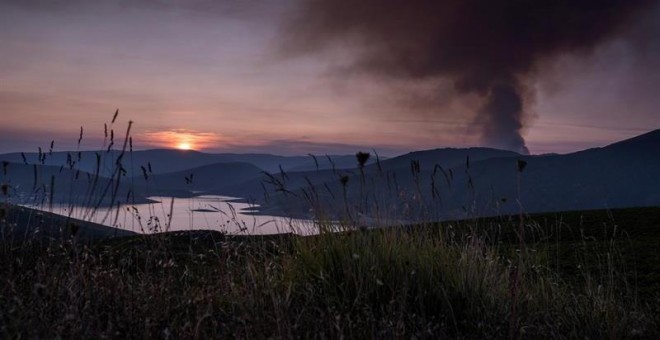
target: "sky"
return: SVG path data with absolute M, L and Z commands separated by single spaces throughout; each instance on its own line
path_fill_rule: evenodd
M 116 0 L 0 0 L 0 153 L 46 149 L 54 139 L 56 150 L 76 150 L 81 127 L 84 133 L 80 149 L 98 149 L 104 145 L 104 123 L 122 137 L 131 120 L 134 148 L 190 148 L 207 152 L 257 152 L 281 154 L 348 154 L 367 149 L 391 156 L 414 150 L 448 147 L 486 146 L 510 148 L 498 142 L 501 132 L 487 129 L 494 122 L 479 118 L 489 95 L 481 91 L 457 91 L 456 76 L 437 67 L 421 76 L 401 76 L 396 64 L 386 64 L 386 70 L 362 67 L 361 61 L 397 54 L 395 40 L 423 44 L 428 41 L 407 36 L 417 33 L 396 17 L 397 7 L 390 13 L 367 7 L 363 16 L 340 12 L 318 25 L 318 13 L 333 13 L 312 1 L 298 0 L 265 1 L 156 0 L 140 1 Z M 572 152 L 611 143 L 660 128 L 660 71 L 660 6 L 652 0 L 646 6 L 583 48 L 553 49 L 534 59 L 532 67 L 516 73 L 516 91 L 519 83 L 524 104 L 515 132 L 523 139 L 519 142 L 532 154 Z M 432 23 L 452 20 L 440 16 L 426 18 Z M 117 108 L 120 112 L 114 124 L 110 123 Z

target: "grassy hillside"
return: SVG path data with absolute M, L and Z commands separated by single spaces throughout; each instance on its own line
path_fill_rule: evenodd
M 348 227 L 345 232 L 302 237 L 292 235 L 256 236 L 227 236 L 217 232 L 182 232 L 103 239 L 92 242 L 32 240 L 22 244 L 0 243 L 0 270 L 5 275 L 0 290 L 0 337 L 131 337 L 218 338 L 367 337 L 440 338 L 444 337 L 491 338 L 526 337 L 653 338 L 659 336 L 658 254 L 654 251 L 660 244 L 660 209 L 648 209 L 576 212 L 524 216 L 525 243 L 519 243 L 520 217 L 516 216 L 363 231 Z

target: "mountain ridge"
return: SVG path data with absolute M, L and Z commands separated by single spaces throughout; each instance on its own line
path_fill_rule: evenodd
M 412 206 L 426 217 L 439 219 L 484 216 L 503 213 L 516 213 L 520 208 L 519 201 L 527 213 L 583 209 L 622 208 L 637 206 L 660 205 L 660 181 L 656 180 L 660 172 L 660 130 L 655 130 L 601 147 L 564 154 L 523 155 L 510 151 L 479 147 L 467 148 L 440 148 L 417 151 L 386 159 L 370 158 L 370 162 L 360 171 L 355 156 L 342 156 L 343 169 L 329 160 L 321 165 L 323 157 L 313 158 L 308 156 L 290 157 L 267 155 L 263 162 L 270 165 L 267 170 L 247 161 L 231 161 L 231 157 L 224 157 L 222 162 L 204 163 L 196 166 L 194 161 L 179 165 L 188 167 L 182 170 L 163 173 L 151 172 L 159 163 L 136 166 L 134 170 L 143 171 L 148 179 L 141 179 L 142 173 L 131 179 L 133 188 L 125 188 L 126 180 L 122 180 L 122 191 L 132 191 L 135 196 L 163 195 L 185 197 L 203 194 L 223 195 L 244 198 L 263 205 L 263 211 L 279 214 L 290 214 L 300 217 L 309 217 L 310 203 L 327 206 L 332 216 L 339 216 L 346 207 L 344 200 L 369 202 L 389 207 L 387 212 L 395 215 L 410 214 L 402 206 Z M 20 172 L 24 183 L 29 183 L 34 167 L 41 167 L 49 173 L 64 171 L 64 187 L 73 185 L 65 178 L 74 176 L 73 170 L 62 167 L 19 164 L 26 169 Z M 202 152 L 156 149 L 152 154 L 182 154 L 191 157 L 206 157 Z M 287 168 L 269 163 L 268 159 L 289 160 Z M 249 158 L 256 154 L 230 154 L 236 158 Z M 517 168 L 518 161 L 524 161 L 526 166 L 521 173 Z M 363 208 L 362 213 L 374 214 L 376 208 Z M 9 169 L 19 167 L 16 163 L 11 163 Z M 185 162 L 180 157 L 171 162 Z M 106 161 L 107 165 L 114 165 L 113 161 Z

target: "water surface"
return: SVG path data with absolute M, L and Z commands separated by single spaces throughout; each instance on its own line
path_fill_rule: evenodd
M 184 230 L 216 230 L 232 234 L 269 234 L 293 232 L 300 234 L 308 234 L 315 233 L 316 228 L 313 221 L 274 216 L 254 215 L 249 213 L 259 206 L 238 201 L 231 197 L 206 195 L 190 198 L 148 197 L 158 203 L 137 204 L 111 208 L 100 208 L 93 212 L 91 208 L 79 206 L 54 205 L 51 212 L 114 227 L 144 233 Z M 42 207 L 36 207 L 45 210 L 49 210 Z

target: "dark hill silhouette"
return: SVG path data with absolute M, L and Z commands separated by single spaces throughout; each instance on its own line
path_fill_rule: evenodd
M 164 174 L 157 174 L 149 177 L 148 181 L 149 189 L 152 193 L 165 194 L 169 194 L 172 190 L 203 194 L 216 193 L 222 192 L 222 188 L 235 185 L 241 183 L 257 178 L 261 178 L 263 174 L 263 170 L 249 163 L 216 163 L 182 171 Z
M 310 171 L 319 169 L 346 168 L 356 167 L 356 162 L 353 155 L 331 155 L 332 162 L 325 156 L 316 156 L 316 162 L 312 156 L 283 156 L 263 154 L 205 153 L 191 150 L 187 151 L 170 149 L 155 149 L 127 152 L 123 158 L 122 163 L 129 176 L 142 176 L 141 167 L 150 167 L 153 174 L 159 174 L 182 171 L 206 165 L 218 163 L 234 163 L 239 162 L 250 163 L 270 173 L 279 172 L 281 168 L 287 171 Z M 100 167 L 100 174 L 109 178 L 115 169 L 116 159 L 121 152 L 116 150 L 105 151 L 55 152 L 42 154 L 43 162 L 39 158 L 39 153 L 24 153 L 25 161 L 29 164 L 36 164 L 56 166 L 68 165 L 70 159 L 76 162 L 76 169 L 93 173 Z M 0 161 L 8 161 L 14 163 L 24 163 L 23 155 L 19 153 L 0 154 Z M 100 162 L 97 162 L 97 154 Z
M 489 148 L 444 148 L 419 151 L 412 152 L 396 157 L 387 160 L 381 161 L 381 167 L 387 170 L 391 170 L 403 168 L 409 169 L 412 161 L 414 160 L 419 162 L 421 168 L 432 168 L 438 165 L 449 168 L 465 163 L 469 157 L 471 162 L 500 157 L 510 157 L 521 156 L 517 153 L 512 151 L 508 151 Z M 376 170 L 377 165 L 372 165 L 367 168 L 372 171 Z
M 99 205 L 108 205 L 114 201 L 144 203 L 149 202 L 149 200 L 135 193 L 134 187 L 125 176 L 121 176 L 119 184 L 107 178 L 86 172 L 68 168 L 44 165 L 28 165 L 20 163 L 12 163 L 6 162 L 0 178 L 0 183 L 7 185 L 8 196 L 10 201 L 17 204 L 47 204 L 52 196 L 54 204 Z
M 445 157 L 445 162 L 433 151 L 418 152 L 391 159 L 382 163 L 382 171 L 376 171 L 372 165 L 366 173 L 362 191 L 359 172 L 347 173 L 349 180 L 346 186 L 348 201 L 357 206 L 363 213 L 373 215 L 386 214 L 390 217 L 409 219 L 443 219 L 518 213 L 521 207 L 526 213 L 539 212 L 654 206 L 660 205 L 660 132 L 656 131 L 606 146 L 563 155 L 524 156 L 512 153 L 494 151 L 476 156 L 481 149 L 449 149 L 454 157 Z M 336 193 L 342 193 L 342 186 L 337 179 L 317 186 L 314 190 L 322 194 L 323 205 L 340 215 L 344 209 L 342 195 L 323 195 L 326 186 Z M 270 200 L 288 212 L 306 214 L 310 207 L 294 197 L 280 195 L 279 199 Z M 517 164 L 519 160 L 526 162 L 526 166 L 520 175 L 519 187 Z M 413 172 L 410 163 L 420 158 L 419 172 Z M 434 159 L 442 166 L 442 170 L 433 167 Z M 388 167 L 387 162 L 398 165 Z M 470 163 L 465 161 L 470 154 Z
M 318 190 L 326 194 L 341 195 L 343 190 L 339 184 L 339 178 L 344 175 L 354 177 L 360 175 L 357 166 L 356 156 L 350 156 L 353 166 L 348 168 L 335 167 L 336 171 L 327 170 L 311 171 L 296 171 L 281 173 L 274 173 L 272 178 L 265 176 L 231 187 L 224 188 L 221 194 L 236 195 L 256 200 L 264 196 L 264 186 L 268 191 L 268 195 L 277 195 L 277 186 L 281 183 L 286 190 L 293 191 L 309 187 L 310 182 L 319 186 Z M 380 167 L 376 162 L 376 158 L 373 154 L 369 159 L 371 164 L 365 166 L 365 173 L 372 176 L 376 176 L 380 173 L 386 172 L 393 173 L 404 179 L 408 177 L 412 160 L 419 161 L 421 169 L 433 169 L 436 164 L 448 169 L 465 163 L 469 156 L 471 161 L 480 160 L 496 157 L 520 156 L 515 152 L 486 148 L 469 148 L 465 149 L 445 148 L 412 152 L 389 159 L 380 160 Z M 273 178 L 279 184 L 273 185 Z M 350 164 L 349 160 L 345 160 L 345 164 Z M 261 185 L 265 181 L 265 185 Z
M 148 195 L 188 196 L 199 194 L 215 194 L 240 197 L 262 204 L 265 212 L 310 217 L 309 213 L 320 206 L 326 215 L 339 217 L 346 212 L 346 207 L 356 215 L 370 216 L 385 214 L 390 218 L 411 219 L 445 219 L 518 213 L 521 208 L 527 213 L 540 212 L 656 206 L 660 204 L 660 129 L 606 146 L 563 155 L 556 154 L 525 156 L 513 152 L 485 148 L 439 149 L 414 152 L 375 163 L 376 159 L 373 155 L 362 173 L 358 168 L 355 156 L 338 156 L 332 163 L 325 157 L 314 158 L 307 156 L 289 157 L 252 154 L 208 154 L 170 150 L 137 151 L 132 154 L 134 177 L 123 176 L 118 196 L 125 196 L 131 189 L 139 203 Z M 38 171 L 38 188 L 47 193 L 51 176 L 56 179 L 56 197 L 65 200 L 67 195 L 74 195 L 76 202 L 88 192 L 91 174 L 60 166 L 12 164 L 8 166 L 11 174 L 2 177 L 3 183 L 9 183 L 13 191 L 19 188 L 27 189 L 28 195 L 34 184 L 34 169 Z M 101 154 L 101 171 L 111 169 L 113 153 Z M 148 181 L 144 180 L 140 163 L 148 158 L 153 171 L 147 171 Z M 52 153 L 45 162 L 66 159 L 67 153 Z M 107 185 L 107 179 L 100 177 L 94 195 L 100 195 L 99 188 Z M 520 174 L 517 168 L 517 161 L 524 161 L 527 165 Z M 0 159 L 23 158 L 18 154 L 2 155 Z M 82 158 L 90 156 L 96 168 L 96 155 L 88 151 Z M 169 173 L 159 173 L 158 168 L 167 170 L 180 169 Z M 224 161 L 205 164 L 215 157 Z M 127 168 L 130 157 L 125 156 L 123 166 Z M 230 161 L 235 159 L 252 160 L 252 162 Z M 288 169 L 309 169 L 313 171 L 293 171 Z M 413 167 L 414 161 L 419 162 L 419 168 Z M 262 168 L 254 163 L 265 164 L 267 168 Z M 339 180 L 347 178 L 345 185 Z
M 660 153 L 660 129 L 658 129 L 653 131 L 625 140 L 611 144 L 603 148 L 608 150 L 612 152 L 616 151 L 631 152 L 635 152 L 642 153 L 651 152 Z
M 532 212 L 633 207 L 660 205 L 660 182 L 657 178 L 660 174 L 660 133 L 656 131 L 606 146 L 565 155 L 537 156 L 519 157 L 528 163 L 521 176 L 521 190 L 520 201 L 525 211 Z M 504 159 L 498 159 L 475 163 L 471 172 L 482 194 L 490 187 L 500 196 L 516 199 L 516 180 L 515 165 Z M 517 207 L 509 205 L 504 212 L 515 212 Z

